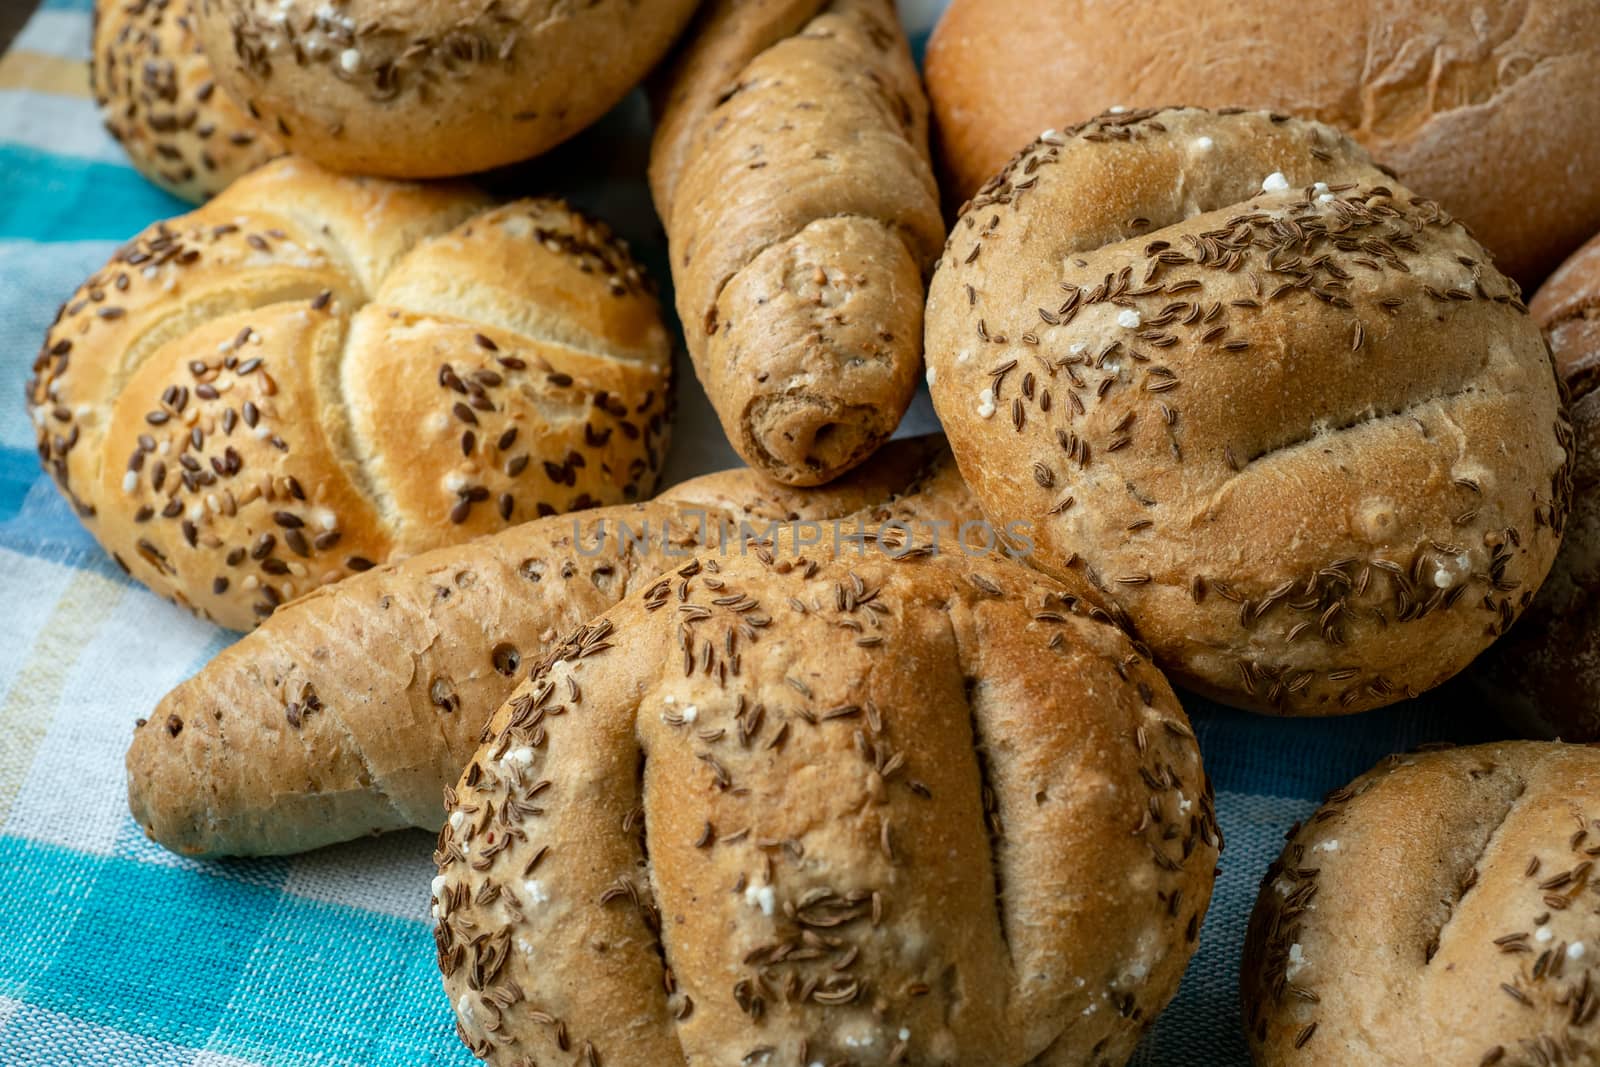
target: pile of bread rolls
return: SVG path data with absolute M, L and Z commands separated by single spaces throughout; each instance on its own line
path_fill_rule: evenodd
M 1463 674 L 1507 717 L 1503 744 L 1397 757 L 1333 795 L 1266 873 L 1250 928 L 1210 931 L 1245 944 L 1242 1015 L 1258 1065 L 1600 1063 L 1600 747 L 1600 472 L 1589 436 L 1600 428 L 1600 237 L 1549 273 L 1600 226 L 1600 130 L 1583 106 L 1600 94 L 1600 8 L 1541 0 L 1502 9 L 1450 0 L 1369 1 L 1330 9 L 1315 41 L 1263 0 L 1218 4 L 952 1 L 929 46 L 925 91 L 890 0 L 602 0 L 581 4 L 266 0 L 99 0 L 93 76 L 108 127 L 152 180 L 206 205 L 142 232 L 63 305 L 26 390 L 44 465 L 108 553 L 154 591 L 247 635 L 141 719 L 128 755 L 130 807 L 151 838 L 186 855 L 286 854 L 410 825 L 439 831 L 432 899 L 438 960 L 465 1045 L 490 1064 L 1121 1065 L 1172 995 L 1201 934 L 1222 841 L 1198 742 L 1173 688 L 1269 715 L 1338 716 L 1396 704 Z M 538 197 L 498 205 L 454 178 L 533 156 L 576 134 L 643 81 L 656 107 L 648 179 L 666 234 L 681 337 L 730 443 L 749 466 L 654 493 L 669 435 L 672 339 L 649 280 L 604 224 Z M 886 446 L 924 376 L 947 437 Z

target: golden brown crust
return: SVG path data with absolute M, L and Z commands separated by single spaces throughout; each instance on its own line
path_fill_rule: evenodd
M 1207 908 L 1219 841 L 1195 738 L 1172 691 L 1115 627 L 1088 619 L 1086 605 L 1017 563 L 917 552 L 829 560 L 778 544 L 770 556 L 698 560 L 665 575 L 566 639 L 494 717 L 485 743 L 453 792 L 434 885 L 439 960 L 464 1042 L 489 1063 L 507 1065 L 572 1056 L 614 1065 L 851 1063 L 1003 1066 L 1121 1064 L 1175 989 Z
M 1471 676 L 1480 689 L 1520 729 L 1533 735 L 1582 742 L 1600 741 L 1600 396 L 1595 387 L 1600 384 L 1600 241 L 1591 241 L 1552 275 L 1530 304 L 1530 311 L 1546 335 L 1572 400 L 1570 409 L 1576 435 L 1572 507 L 1562 548 L 1547 580 L 1516 629 L 1474 665 Z
M 565 140 L 599 118 L 640 81 L 670 45 L 695 8 L 695 0 L 393 0 L 198 0 L 199 30 L 222 85 L 293 151 L 343 172 L 406 178 L 444 177 L 474 173 L 532 157 Z
M 1040 129 L 1077 122 L 1109 106 L 1154 107 L 1177 101 L 1203 106 L 1241 105 L 1290 112 L 1347 130 L 1414 190 L 1435 199 L 1468 223 L 1505 272 L 1530 284 L 1600 228 L 1600 188 L 1586 177 L 1600 167 L 1600 139 L 1586 109 L 1600 90 L 1600 10 L 1591 4 L 1554 0 L 1488 5 L 1465 0 L 1360 0 L 1318 10 L 1316 34 L 1266 0 L 1089 2 L 1085 0 L 953 0 L 930 42 L 926 70 L 945 165 L 960 196 L 969 195 Z
M 1591 1064 L 1600 1056 L 1600 913 L 1595 865 L 1600 853 L 1600 748 L 1511 742 L 1397 757 L 1333 794 L 1311 820 L 1291 832 L 1286 850 L 1267 873 L 1249 929 L 1241 977 L 1246 1026 L 1255 1063 L 1263 1067 L 1399 1067 L 1422 1063 L 1467 1067 L 1524 1067 Z
M 790 485 L 820 485 L 862 461 L 892 433 L 914 392 L 920 356 L 924 277 L 944 236 L 926 146 L 926 103 L 891 4 L 883 0 L 716 0 L 702 11 L 686 46 L 664 78 L 660 123 L 652 149 L 651 178 L 655 201 L 668 229 L 678 308 L 695 366 L 733 447 L 753 466 Z
M 1330 714 L 1374 708 L 1435 686 L 1461 669 L 1518 616 L 1550 567 L 1570 503 L 1570 436 L 1545 347 L 1511 284 L 1451 218 L 1374 170 L 1362 149 L 1329 128 L 1277 115 L 1176 110 L 1113 114 L 1037 142 L 971 204 L 956 227 L 930 290 L 927 343 L 933 398 L 964 474 L 992 522 L 1029 522 L 1042 570 L 1086 578 L 1103 606 L 1128 620 L 1175 682 L 1235 705 L 1287 714 Z
M 193 0 L 96 0 L 90 73 L 93 92 L 107 130 L 122 144 L 134 166 L 149 179 L 177 196 L 195 203 L 213 197 L 238 177 L 282 153 L 283 147 L 216 85 L 212 68 L 202 49 L 194 25 Z
M 128 245 L 69 300 L 45 341 L 27 390 L 42 460 L 96 537 L 135 578 L 222 625 L 245 629 L 284 601 L 357 570 L 542 515 L 649 496 L 659 469 L 670 385 L 670 345 L 657 303 L 622 245 L 602 226 L 553 201 L 523 201 L 495 208 L 469 190 L 340 178 L 291 157 L 257 170 L 197 212 L 152 227 Z
M 926 439 L 892 444 L 867 466 L 823 491 L 793 490 L 770 483 L 746 469 L 705 476 L 672 488 L 654 501 L 537 520 L 464 545 L 429 552 L 319 590 L 289 605 L 164 698 L 135 736 L 128 755 L 130 806 L 150 837 L 176 851 L 197 854 L 265 854 L 301 851 L 368 833 L 411 825 L 436 829 L 443 814 L 438 798 L 473 753 L 487 718 L 556 639 L 695 552 L 740 536 L 742 520 L 753 538 L 773 522 L 859 515 L 868 520 L 948 521 L 977 514 L 940 440 Z

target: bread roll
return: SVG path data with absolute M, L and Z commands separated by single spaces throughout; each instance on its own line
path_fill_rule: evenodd
M 439 798 L 472 755 L 487 719 L 555 640 L 698 551 L 739 542 L 741 521 L 762 532 L 774 520 L 839 518 L 859 511 L 863 520 L 959 521 L 977 513 L 939 440 L 891 444 L 869 465 L 824 491 L 785 490 L 744 469 L 679 484 L 654 501 L 536 520 L 497 534 L 364 573 L 288 605 L 164 698 L 135 733 L 127 758 L 130 808 L 147 835 L 166 847 L 185 854 L 270 854 L 302 851 L 371 833 L 414 825 L 437 830 L 444 814 Z
M 400 178 L 443 177 L 473 173 L 538 155 L 591 124 L 625 96 L 664 53 L 696 7 L 695 0 L 264 0 L 197 0 L 200 34 L 223 87 L 268 125 L 290 149 L 335 170 Z
M 1410 187 L 1436 200 L 1469 225 L 1506 273 L 1527 283 L 1537 281 L 1600 227 L 1600 186 L 1588 177 L 1600 168 L 1600 127 L 1591 118 L 1592 102 L 1600 97 L 1600 4 L 1557 0 L 1483 4 L 1474 0 L 1361 0 L 1318 6 L 1314 29 L 1271 0 L 1056 0 L 952 0 L 929 45 L 926 73 L 946 165 L 960 196 L 969 196 L 1038 131 L 1080 121 L 1110 106 L 1157 107 L 1173 103 L 1275 109 L 1320 120 L 1350 132 Z
M 107 130 L 122 144 L 134 166 L 147 178 L 178 197 L 197 203 L 215 195 L 238 177 L 283 152 L 277 140 L 224 93 L 217 90 L 213 72 L 196 35 L 192 0 L 96 0 L 90 73 L 93 92 Z
M 1455 1067 L 1577 1067 L 1600 1062 L 1600 880 L 1594 873 L 1600 850 L 1600 748 L 1516 742 L 1391 758 L 1379 768 L 1332 794 L 1313 819 L 1291 831 L 1285 852 L 1267 872 L 1249 929 L 1240 979 L 1253 1062 L 1262 1067 L 1410 1067 L 1421 1064 Z
M 927 345 L 933 399 L 967 481 L 994 524 L 1030 523 L 1039 568 L 1082 578 L 1102 607 L 1126 620 L 1176 682 L 1235 706 L 1298 716 L 1360 711 L 1424 691 L 1461 670 L 1519 615 L 1550 568 L 1570 506 L 1570 435 L 1546 348 L 1512 284 L 1450 215 L 1378 173 L 1361 148 L 1326 126 L 1265 114 L 1174 110 L 1112 114 L 1036 142 L 972 202 L 955 228 L 929 293 Z
M 1578 742 L 1600 741 L 1600 393 L 1600 249 L 1598 238 L 1572 256 L 1537 293 L 1529 308 L 1535 320 L 1545 332 L 1571 399 L 1570 411 L 1576 433 L 1573 502 L 1564 543 L 1547 580 L 1524 617 L 1508 637 L 1475 664 L 1471 675 L 1481 691 L 1522 731 L 1538 736 Z
M 711 0 L 664 79 L 650 169 L 655 202 L 668 230 L 677 304 L 697 373 L 733 446 L 750 465 L 789 485 L 820 485 L 861 462 L 893 432 L 914 394 L 920 367 L 924 281 L 945 235 L 927 152 L 926 101 L 890 0 Z
M 558 511 L 646 497 L 653 491 L 664 441 L 672 350 L 654 297 L 620 241 L 557 201 L 522 201 L 497 208 L 467 190 L 340 178 L 294 158 L 260 168 L 194 213 L 150 227 L 79 288 L 48 333 L 27 389 L 41 459 L 94 535 L 130 574 L 163 595 L 230 628 L 245 629 L 290 598 L 375 564 Z
M 464 1043 L 489 1064 L 596 1063 L 628 1067 L 717 1064 L 993 1067 L 1121 1065 L 1176 988 L 1207 908 L 1220 841 L 1195 739 L 1172 690 L 1114 626 L 1089 620 L 1082 603 L 1019 564 L 954 555 L 823 559 L 780 544 L 770 556 L 695 560 L 649 584 L 554 648 L 501 711 L 452 795 L 433 888 L 439 962 Z

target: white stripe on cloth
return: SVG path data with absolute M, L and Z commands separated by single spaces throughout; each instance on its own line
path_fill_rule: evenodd
M 188 1067 L 254 1067 L 250 1062 L 239 1058 L 212 1051 L 199 1051 L 189 1063 Z
M 43 9 L 36 12 L 19 33 L 11 46 L 14 50 L 35 52 L 70 59 L 88 60 L 91 48 L 91 19 L 86 12 Z
M 125 791 L 116 787 L 124 778 L 124 759 L 136 717 L 149 717 L 156 703 L 216 645 L 218 629 L 144 590 L 98 572 L 81 571 L 43 629 L 36 630 L 28 672 L 39 681 L 32 696 L 34 714 L 50 717 L 2 832 L 32 841 L 56 844 L 91 855 L 112 855 L 128 815 Z M 49 565 L 30 559 L 20 566 L 33 569 Z M 82 789 L 83 782 L 101 783 L 100 789 Z M 75 797 L 70 806 L 58 802 L 64 796 Z
M 0 142 L 87 161 L 127 166 L 127 158 L 121 147 L 104 129 L 97 107 L 91 99 L 23 89 L 0 90 Z
M 7 384 L 7 394 L 0 403 L 0 446 L 32 450 L 36 439 L 26 411 L 10 391 L 27 379 L 31 365 L 57 309 L 84 279 L 106 263 L 118 245 L 116 241 L 87 241 L 48 243 L 25 240 L 0 241 L 0 336 L 0 381 Z
M 283 891 L 299 897 L 419 921 L 429 920 L 430 882 L 436 871 L 432 859 L 435 837 L 419 830 L 381 835 L 293 857 Z

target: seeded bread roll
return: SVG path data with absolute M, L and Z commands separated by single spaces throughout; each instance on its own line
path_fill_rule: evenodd
M 1529 310 L 1547 336 L 1571 400 L 1570 411 L 1576 433 L 1573 501 L 1563 546 L 1547 580 L 1517 628 L 1475 665 L 1472 674 L 1483 693 L 1521 730 L 1537 736 L 1580 742 L 1600 741 L 1600 393 L 1600 239 L 1595 239 L 1569 259 L 1536 294 Z
M 237 178 L 283 152 L 277 141 L 225 94 L 217 91 L 212 69 L 196 35 L 192 0 L 96 0 L 90 76 L 95 98 L 107 130 L 122 144 L 134 166 L 147 178 L 178 197 L 197 203 L 215 195 Z
M 671 347 L 657 304 L 639 270 L 607 229 L 555 201 L 522 201 L 496 208 L 469 190 L 340 178 L 294 158 L 256 170 L 196 212 L 152 227 L 128 244 L 66 304 L 44 343 L 27 390 L 42 460 L 89 529 L 132 576 L 206 618 L 242 630 L 296 595 L 379 563 L 560 511 L 647 497 L 653 490 L 665 438 Z
M 1600 850 L 1600 749 L 1536 742 L 1516 742 L 1394 757 L 1333 795 L 1308 823 L 1291 831 L 1285 852 L 1267 872 L 1249 929 L 1240 979 L 1253 1062 L 1262 1067 L 1408 1067 L 1551 1067 L 1600 1063 L 1600 880 L 1594 873 Z
M 651 179 L 656 204 L 669 232 L 677 305 L 697 372 L 733 446 L 750 465 L 789 485 L 821 485 L 862 461 L 893 432 L 914 394 L 920 366 L 924 281 L 945 234 L 927 154 L 926 101 L 891 2 L 883 0 L 715 0 L 706 5 L 662 85 L 660 119 L 652 150 Z
M 1112 114 L 1034 143 L 971 203 L 955 228 L 929 294 L 927 348 L 933 399 L 967 481 L 993 523 L 1030 523 L 1038 567 L 1084 578 L 1103 608 L 1126 620 L 1176 682 L 1235 706 L 1298 716 L 1361 711 L 1430 689 L 1462 669 L 1519 616 L 1551 566 L 1570 505 L 1571 436 L 1545 344 L 1510 283 L 1450 216 L 1377 172 L 1362 149 L 1329 127 L 1277 115 L 1179 110 Z
M 1177 101 L 1208 106 L 1239 105 L 1280 110 L 1346 129 L 1409 186 L 1459 216 L 1494 254 L 1498 268 L 1531 285 L 1600 227 L 1600 185 L 1589 178 L 1600 166 L 1600 125 L 1591 120 L 1591 102 L 1600 97 L 1600 4 L 1560 0 L 1483 3 L 1478 0 L 1362 0 L 1319 7 L 1315 34 L 1272 0 L 1052 0 L 952 0 L 929 44 L 926 67 L 944 161 L 959 197 L 969 196 L 1040 129 L 1078 122 L 1109 106 L 1154 107 Z
M 307 0 L 197 0 L 200 34 L 221 85 L 279 136 L 288 148 L 335 170 L 400 178 L 426 178 L 469 174 L 536 156 L 591 124 L 625 96 L 663 55 L 696 7 L 696 0 Z
M 130 805 L 137 821 L 157 843 L 186 854 L 271 854 L 303 851 L 370 833 L 410 826 L 438 829 L 444 813 L 439 798 L 471 756 L 487 719 L 555 640 L 693 554 L 728 541 L 736 552 L 744 520 L 753 538 L 774 520 L 839 518 L 860 511 L 863 520 L 959 521 L 977 513 L 941 443 L 935 439 L 892 444 L 868 466 L 823 492 L 784 490 L 746 470 L 707 476 L 677 486 L 651 502 L 541 519 L 465 545 L 442 549 L 344 581 L 290 604 L 167 696 L 135 733 L 128 755 Z
M 646 1065 L 814 1064 L 1084 1067 L 1122 1064 L 1176 988 L 1207 908 L 1220 841 L 1195 739 L 1172 691 L 1115 626 L 1087 618 L 1087 605 L 1018 564 L 917 550 L 828 560 L 780 542 L 769 556 L 697 560 L 661 577 L 556 646 L 489 724 L 491 733 L 452 793 L 433 886 L 439 961 L 464 1043 L 492 1065 L 558 1062 Z

